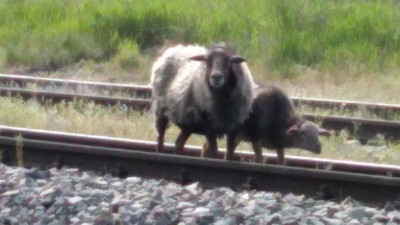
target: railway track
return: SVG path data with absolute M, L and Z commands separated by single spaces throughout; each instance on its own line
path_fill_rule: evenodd
M 173 145 L 167 144 L 165 154 L 158 154 L 154 152 L 155 146 L 154 142 L 134 140 L 20 128 L 0 126 L 0 146 L 2 154 L 2 162 L 11 165 L 18 163 L 17 151 L 22 149 L 24 166 L 49 166 L 53 164 L 60 167 L 64 165 L 102 172 L 108 172 L 121 177 L 132 175 L 154 178 L 164 178 L 173 180 L 183 183 L 191 181 L 199 181 L 206 187 L 227 186 L 237 190 L 248 188 L 286 193 L 305 194 L 309 196 L 327 199 L 341 200 L 349 196 L 368 204 L 381 207 L 388 201 L 395 203 L 400 199 L 400 167 L 395 166 L 299 157 L 287 157 L 288 166 L 276 166 L 276 156 L 267 154 L 268 164 L 259 164 L 251 163 L 254 154 L 245 152 L 238 152 L 241 162 L 224 161 L 215 159 L 199 159 L 200 148 L 195 146 L 188 146 L 185 150 L 185 155 L 179 156 L 172 155 Z M 93 101 L 99 104 L 110 105 L 122 104 L 133 110 L 148 110 L 150 106 L 150 90 L 148 86 L 133 85 L 113 85 L 104 83 L 71 81 L 53 79 L 17 77 L 10 75 L 0 75 L 0 82 L 10 87 L 0 88 L 0 95 L 19 96 L 25 99 L 35 98 L 40 101 L 49 101 L 56 102 L 80 100 Z M 324 127 L 332 129 L 346 129 L 360 140 L 364 141 L 379 133 L 384 134 L 386 138 L 393 140 L 400 139 L 399 129 L 400 122 L 394 121 L 339 117 L 333 116 L 322 116 L 306 114 L 306 118 L 318 122 Z M 131 94 L 137 98 L 109 97 L 82 94 L 56 93 L 45 91 L 20 89 L 27 86 L 30 81 L 42 86 L 48 86 L 82 88 L 82 86 L 92 89 L 105 89 L 111 93 L 116 92 L 123 92 Z M 329 100 L 319 104 L 317 99 L 301 99 L 302 103 L 306 102 L 317 107 L 346 107 L 352 105 L 357 108 L 361 107 L 395 111 L 400 109 L 397 105 L 376 104 L 362 105 L 351 102 L 342 103 Z M 298 105 L 296 98 L 292 98 L 294 102 Z
M 339 131 L 344 129 L 348 130 L 349 134 L 361 142 L 364 143 L 378 135 L 383 135 L 386 140 L 400 140 L 400 121 L 396 121 L 377 119 L 369 119 L 349 117 L 339 116 L 323 116 L 312 114 L 303 114 L 303 117 L 312 121 L 319 123 L 322 127 L 333 130 Z M 118 104 L 127 106 L 127 109 L 145 111 L 150 109 L 151 101 L 147 98 L 108 97 L 104 96 L 79 94 L 53 92 L 47 91 L 20 89 L 22 88 L 8 88 L 4 87 L 0 89 L 0 95 L 5 96 L 19 96 L 26 100 L 31 99 L 35 99 L 42 102 L 46 102 L 50 101 L 54 103 L 66 101 L 78 101 L 76 100 L 92 101 L 98 104 L 113 106 Z M 142 96 L 148 95 L 149 90 L 140 85 L 140 92 Z
M 59 79 L 43 78 L 28 76 L 12 75 L 0 74 L 0 83 L 9 87 L 25 88 L 32 83 L 42 87 L 69 88 L 75 91 L 79 89 L 99 90 L 105 90 L 112 94 L 116 92 L 122 93 L 126 93 L 134 97 L 147 98 L 151 97 L 151 91 L 150 87 L 146 85 L 142 85 L 120 84 L 99 82 L 83 81 Z M 383 112 L 392 113 L 400 113 L 400 105 L 396 104 L 375 103 L 371 103 L 356 101 L 335 100 L 329 99 L 294 97 L 290 97 L 296 106 L 308 106 L 318 108 L 333 108 L 352 111 L 359 110 L 366 110 L 378 114 Z
M 100 172 L 107 172 L 121 177 L 132 176 L 173 180 L 184 184 L 189 182 L 198 181 L 206 188 L 218 186 L 227 186 L 236 190 L 247 189 L 252 189 L 300 194 L 325 199 L 330 199 L 340 201 L 348 196 L 367 204 L 382 207 L 389 201 L 396 204 L 400 193 L 400 167 L 396 166 L 318 159 L 299 157 L 287 157 L 288 166 L 282 166 L 274 165 L 275 156 L 267 155 L 272 164 L 258 164 L 249 162 L 252 158 L 252 154 L 241 152 L 236 154 L 244 160 L 240 162 L 214 159 L 200 159 L 200 147 L 188 146 L 185 150 L 185 155 L 180 156 L 172 155 L 172 145 L 167 145 L 165 154 L 154 153 L 155 143 L 153 142 L 59 132 L 0 126 L 0 145 L 4 163 L 12 165 L 21 160 L 21 156 L 17 159 L 17 151 L 22 152 L 22 158 L 25 166 L 35 166 L 48 167 L 52 165 L 73 167 Z

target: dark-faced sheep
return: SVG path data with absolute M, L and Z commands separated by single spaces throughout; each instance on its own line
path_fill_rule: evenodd
M 177 125 L 181 131 L 175 143 L 175 154 L 181 154 L 185 143 L 192 133 L 204 134 L 210 146 L 209 156 L 217 158 L 217 138 L 227 133 L 227 159 L 232 159 L 235 146 L 236 129 L 247 119 L 251 106 L 254 85 L 252 77 L 244 58 L 240 57 L 224 43 L 219 43 L 207 49 L 203 47 L 190 45 L 186 46 L 180 45 L 168 49 L 157 59 L 152 68 L 151 80 L 153 99 L 153 107 L 156 117 L 156 128 L 158 133 L 157 144 L 157 153 L 163 150 L 165 132 L 170 121 Z
M 255 89 L 254 98 L 252 109 L 249 117 L 240 129 L 237 137 L 236 144 L 243 140 L 251 143 L 255 154 L 255 162 L 263 162 L 262 147 L 272 149 L 276 149 L 278 158 L 278 164 L 286 164 L 284 156 L 284 148 L 297 148 L 309 151 L 317 154 L 321 152 L 321 145 L 319 139 L 319 135 L 330 135 L 328 131 L 320 127 L 314 123 L 306 120 L 296 113 L 293 103 L 285 93 L 280 89 L 274 86 L 263 86 Z M 207 153 L 208 149 L 207 143 L 202 151 Z

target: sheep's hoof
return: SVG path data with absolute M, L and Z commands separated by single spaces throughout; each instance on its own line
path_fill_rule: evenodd
M 266 159 L 263 159 L 263 157 L 259 158 L 260 157 L 255 157 L 254 162 L 257 163 L 266 163 Z
M 208 158 L 217 159 L 219 158 L 217 153 L 213 154 L 210 154 L 207 156 Z
M 218 158 L 218 153 L 205 152 L 207 153 L 202 155 L 203 158 L 218 159 L 219 157 Z
M 184 150 L 182 149 L 175 149 L 174 152 L 175 155 L 183 155 L 184 154 Z
M 226 160 L 235 161 L 241 161 L 241 158 L 239 156 L 235 155 L 231 156 L 226 156 L 225 160 L 226 158 Z
M 287 161 L 285 160 L 281 161 L 278 161 L 277 165 L 278 163 L 278 165 L 287 166 Z

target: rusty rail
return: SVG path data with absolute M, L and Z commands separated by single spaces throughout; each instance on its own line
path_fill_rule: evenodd
M 0 125 L 0 137 L 9 137 L 11 138 L 21 134 L 22 138 L 43 141 L 52 141 L 64 143 L 80 143 L 84 145 L 115 148 L 126 149 L 140 149 L 143 151 L 154 152 L 155 148 L 155 143 L 153 142 L 128 139 L 103 136 L 93 135 L 88 135 L 64 132 L 50 131 L 35 129 L 13 127 Z M 400 177 L 400 166 L 387 165 L 346 161 L 332 160 L 304 157 L 287 156 L 287 164 L 290 166 L 297 166 L 309 168 L 321 168 L 319 169 L 329 168 L 335 171 L 343 171 L 379 175 Z M 185 151 L 185 155 L 190 156 L 200 156 L 201 148 L 196 146 L 186 146 Z M 252 161 L 254 157 L 252 152 L 241 152 L 237 155 L 244 161 Z M 265 154 L 268 160 L 267 163 L 272 164 L 276 164 L 276 154 Z M 168 155 L 173 153 L 173 144 L 166 144 L 165 150 Z M 220 158 L 223 159 L 223 154 L 220 152 Z
M 151 93 L 149 86 L 145 85 L 123 84 L 110 83 L 89 81 L 71 80 L 62 79 L 48 78 L 34 77 L 30 76 L 14 75 L 0 74 L 0 82 L 5 86 L 13 88 L 26 88 L 29 83 L 44 87 L 48 86 L 53 87 L 61 88 L 62 87 L 69 88 L 73 90 L 84 89 L 89 89 L 93 90 L 100 89 L 109 91 L 111 95 L 114 92 L 124 92 L 134 96 L 150 97 Z
M 78 87 L 86 87 L 92 89 L 104 89 L 113 92 L 119 91 L 128 93 L 133 95 L 147 98 L 151 96 L 151 90 L 149 86 L 145 85 L 122 84 L 86 81 L 71 80 L 48 78 L 44 78 L 28 76 L 0 74 L 0 82 L 13 87 L 25 88 L 28 83 L 35 83 L 41 86 L 69 87 L 75 89 Z M 290 97 L 296 106 L 305 105 L 313 107 L 333 108 L 354 110 L 361 109 L 377 112 L 384 111 L 389 111 L 392 113 L 400 113 L 400 104 L 371 103 L 356 101 L 337 100 L 329 99 L 294 97 Z

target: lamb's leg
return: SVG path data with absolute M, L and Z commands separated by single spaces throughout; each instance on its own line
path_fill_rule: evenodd
M 285 158 L 284 153 L 284 149 L 283 147 L 279 147 L 278 149 L 277 147 L 277 151 L 278 163 L 280 165 L 285 165 L 287 164 Z
M 209 145 L 207 141 L 206 141 L 203 146 L 201 153 L 201 158 L 208 157 L 209 155 Z
M 186 142 L 191 135 L 192 133 L 189 131 L 182 129 L 179 134 L 177 138 L 175 143 L 175 147 L 174 154 L 179 154 L 179 155 L 183 154 L 183 152 L 184 146 Z
M 233 160 L 235 159 L 234 154 L 235 149 L 238 144 L 237 139 L 236 141 L 237 134 L 238 133 L 234 131 L 227 134 L 227 151 L 225 157 L 226 160 Z
M 252 147 L 255 154 L 255 162 L 257 163 L 261 163 L 263 162 L 262 149 L 262 143 L 261 139 L 257 139 L 259 140 L 253 140 L 252 143 Z
M 163 151 L 164 144 L 164 140 L 165 134 L 169 121 L 167 117 L 163 116 L 156 118 L 156 129 L 158 134 L 157 138 L 157 142 L 156 151 L 158 153 Z

